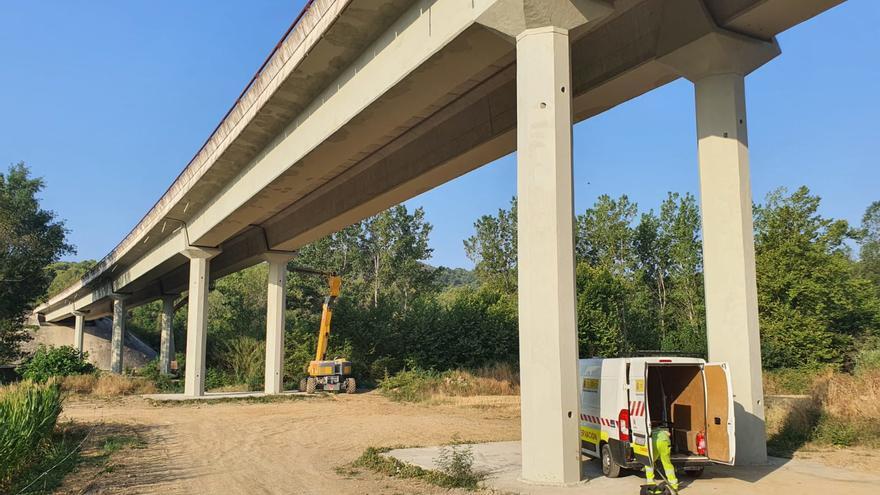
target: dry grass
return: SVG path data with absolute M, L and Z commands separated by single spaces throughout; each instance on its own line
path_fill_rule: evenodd
M 441 373 L 419 370 L 402 371 L 380 382 L 380 391 L 393 400 L 409 402 L 418 402 L 430 399 L 437 400 L 448 397 L 519 395 L 519 377 L 514 368 L 506 364 L 497 364 L 472 371 L 454 370 Z
M 818 379 L 812 395 L 823 404 L 825 413 L 839 417 L 857 417 L 865 420 L 880 421 L 880 370 L 872 370 L 853 375 L 838 373 L 826 373 Z
M 821 404 L 812 397 L 808 396 L 785 398 L 766 397 L 765 419 L 768 436 L 778 435 L 786 429 L 802 432 L 808 432 L 815 426 L 815 422 L 821 410 Z
M 501 364 L 480 368 L 472 372 L 457 370 L 445 373 L 441 376 L 442 380 L 438 383 L 433 392 L 438 395 L 455 396 L 486 396 L 509 395 L 519 395 L 519 374 L 509 365 Z
M 101 396 L 118 396 L 157 393 L 157 388 L 152 381 L 139 377 L 129 377 L 111 374 L 90 375 L 76 375 L 64 377 L 61 381 L 62 390 L 72 393 Z
M 787 398 L 782 397 L 768 398 L 766 414 L 770 450 L 778 455 L 789 455 L 807 444 L 845 446 L 857 445 L 880 446 L 880 370 L 868 370 L 855 374 L 838 373 L 829 370 L 808 378 L 810 387 L 807 395 Z

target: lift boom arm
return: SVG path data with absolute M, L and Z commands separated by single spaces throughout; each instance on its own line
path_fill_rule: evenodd
M 333 303 L 340 293 L 341 283 L 341 278 L 334 274 L 328 274 L 329 293 L 325 298 L 323 305 L 315 358 L 316 361 L 323 361 L 326 356 L 331 325 L 331 321 L 333 309 Z

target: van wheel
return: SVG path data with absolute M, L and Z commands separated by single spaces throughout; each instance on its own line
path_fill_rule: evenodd
M 616 478 L 620 476 L 621 467 L 613 460 L 609 444 L 603 444 L 601 450 L 602 471 L 605 476 L 611 478 Z

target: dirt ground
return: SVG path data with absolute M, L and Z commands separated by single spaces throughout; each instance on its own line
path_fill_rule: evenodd
M 389 401 L 375 392 L 353 395 L 327 396 L 270 403 L 206 403 L 178 405 L 158 405 L 136 397 L 113 401 L 70 399 L 64 405 L 63 419 L 99 425 L 87 443 L 86 457 L 100 449 L 107 435 L 139 437 L 142 448 L 122 448 L 104 465 L 85 463 L 65 479 L 59 494 L 310 494 L 315 493 L 368 494 L 451 493 L 416 481 L 394 479 L 361 470 L 342 469 L 369 447 L 438 445 L 456 439 L 471 441 L 511 440 L 519 438 L 519 406 L 517 397 L 467 398 L 440 404 L 400 404 Z
M 481 397 L 452 399 L 421 404 L 396 404 L 375 393 L 294 399 L 268 403 L 228 402 L 161 405 L 136 397 L 114 400 L 71 398 L 65 404 L 63 419 L 95 427 L 83 451 L 86 458 L 97 455 L 110 437 L 138 438 L 136 443 L 121 449 L 104 462 L 85 462 L 66 478 L 58 493 L 69 494 L 367 494 L 456 493 L 416 481 L 391 478 L 348 466 L 368 447 L 430 446 L 457 440 L 477 442 L 519 439 L 519 406 L 517 397 Z M 839 467 L 880 474 L 880 457 L 867 451 L 807 449 L 795 457 Z

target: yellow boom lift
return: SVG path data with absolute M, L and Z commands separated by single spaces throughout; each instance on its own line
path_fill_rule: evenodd
M 341 286 L 341 278 L 334 273 L 327 273 L 299 267 L 291 269 L 301 273 L 326 276 L 328 280 L 329 292 L 324 301 L 323 305 L 315 359 L 310 362 L 307 368 L 308 377 L 301 380 L 300 385 L 300 390 L 310 394 L 319 389 L 327 391 L 342 391 L 353 394 L 356 390 L 356 381 L 351 375 L 352 363 L 345 358 L 326 359 L 334 303 L 340 292 Z

